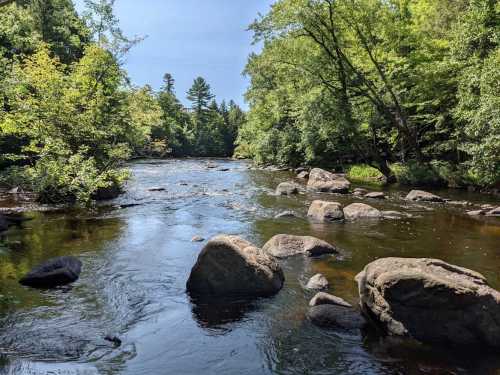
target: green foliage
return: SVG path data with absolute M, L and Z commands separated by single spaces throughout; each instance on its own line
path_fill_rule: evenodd
M 384 178 L 383 174 L 380 173 L 380 171 L 373 167 L 363 164 L 359 164 L 361 165 L 356 165 L 350 166 L 347 170 L 346 174 L 349 179 L 353 181 L 359 182 L 370 183 L 379 183 L 383 182 Z

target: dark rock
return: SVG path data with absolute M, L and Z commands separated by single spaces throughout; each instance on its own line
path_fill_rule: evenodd
M 444 199 L 438 196 L 431 193 L 419 190 L 412 190 L 406 197 L 407 200 L 415 201 L 436 202 L 444 202 Z
M 223 235 L 211 239 L 205 246 L 199 255 L 198 259 L 191 271 L 187 284 L 187 290 L 193 296 L 217 296 L 224 297 L 241 296 L 248 297 L 269 296 L 275 294 L 283 287 L 284 277 L 282 269 L 274 259 L 248 242 L 236 236 Z
M 219 168 L 218 171 L 223 172 L 229 171 L 231 169 L 227 168 Z
M 313 276 L 312 276 L 307 283 L 306 286 L 307 289 L 315 290 L 319 290 L 326 289 L 329 287 L 329 283 L 325 276 L 321 274 L 317 274 Z
M 309 256 L 317 256 L 325 254 L 332 254 L 337 253 L 337 249 L 335 247 L 324 241 L 310 236 L 299 236 L 283 234 L 280 234 L 273 237 L 263 246 L 262 250 L 272 256 L 282 258 L 301 254 Z
M 353 203 L 343 208 L 344 215 L 347 221 L 348 220 L 364 219 L 381 218 L 383 213 L 377 209 L 365 204 L 361 203 Z
M 32 287 L 49 288 L 61 285 L 65 285 L 76 281 L 79 277 L 81 270 L 82 263 L 76 258 L 70 256 L 60 257 L 51 259 L 44 263 L 34 268 L 18 282 L 23 285 Z
M 500 349 L 500 293 L 488 286 L 486 279 L 479 273 L 434 259 L 382 258 L 368 264 L 362 272 L 356 276 L 359 288 L 362 311 L 390 335 L 412 338 L 425 343 L 435 343 L 460 346 L 488 346 Z
M 384 193 L 382 192 L 372 192 L 365 194 L 366 199 L 367 198 L 376 199 L 386 199 L 386 197 Z
M 311 307 L 307 315 L 308 319 L 315 325 L 324 328 L 345 330 L 348 331 L 360 330 L 365 325 L 365 321 L 362 315 L 354 309 L 336 305 L 326 304 Z
M 104 339 L 112 343 L 117 347 L 121 346 L 122 342 L 122 340 L 118 337 L 115 335 L 110 334 L 106 335 Z
M 326 171 L 318 168 L 314 168 L 310 173 L 308 183 L 308 188 L 314 191 L 322 192 L 341 193 L 348 193 L 351 183 L 343 176 Z
M 203 237 L 199 236 L 195 236 L 190 240 L 193 242 L 202 242 L 206 240 Z
M 300 186 L 292 182 L 282 182 L 284 183 L 280 183 L 276 189 L 276 194 L 279 195 L 291 195 L 298 194 Z
M 344 218 L 344 213 L 342 209 L 342 205 L 337 202 L 330 202 L 317 200 L 313 201 L 309 208 L 308 213 L 308 217 L 316 221 L 321 222 L 329 222 L 343 220 Z
M 344 307 L 352 308 L 352 305 L 350 304 L 346 301 L 339 297 L 323 292 L 319 292 L 309 301 L 309 306 L 313 307 L 314 306 L 329 304 L 330 305 L 336 305 Z
M 128 204 L 122 204 L 118 206 L 122 209 L 124 209 L 138 206 L 142 205 L 139 203 L 132 203 Z
M 149 188 L 148 191 L 153 192 L 161 192 L 166 190 L 165 188 L 161 187 L 151 187 L 153 188 Z
M 123 193 L 123 192 L 120 186 L 116 184 L 115 184 L 110 185 L 112 186 L 99 188 L 93 195 L 94 199 L 99 201 L 104 200 L 109 200 L 117 198 L 119 195 Z

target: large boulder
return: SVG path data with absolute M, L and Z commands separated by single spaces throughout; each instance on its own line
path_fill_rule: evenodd
M 375 208 L 366 204 L 360 203 L 353 203 L 343 208 L 343 210 L 346 220 L 367 219 L 379 218 L 383 217 L 382 212 Z
M 38 288 L 50 288 L 75 282 L 79 277 L 82 265 L 81 261 L 74 257 L 68 256 L 63 257 L 59 257 L 51 259 L 44 263 L 34 268 L 18 282 L 23 285 Z
M 359 288 L 361 306 L 365 314 L 391 335 L 410 337 L 423 342 L 455 345 L 460 346 L 487 346 L 500 348 L 500 293 L 488 286 L 486 279 L 479 273 L 434 259 L 382 258 L 367 265 L 363 271 L 356 276 Z
M 431 193 L 420 190 L 412 190 L 406 197 L 407 200 L 414 201 L 435 202 L 444 202 L 444 199 L 438 196 Z
M 316 200 L 311 203 L 308 212 L 308 217 L 316 221 L 321 222 L 329 222 L 343 220 L 344 218 L 344 213 L 342 209 L 342 205 L 337 202 L 330 202 L 324 201 Z
M 284 281 L 283 271 L 275 260 L 267 254 L 247 241 L 236 236 L 222 235 L 209 240 L 199 255 L 196 263 L 192 269 L 187 284 L 187 290 L 191 295 L 200 297 L 209 296 L 228 297 L 235 296 L 248 297 L 269 296 L 275 294 L 282 288 Z
M 276 190 L 276 194 L 279 195 L 291 195 L 298 194 L 300 186 L 292 182 L 282 182 L 277 186 Z
M 323 328 L 334 329 L 338 329 L 346 331 L 356 331 L 362 328 L 365 324 L 365 320 L 361 314 L 357 311 L 355 309 L 343 306 L 328 304 L 322 304 L 310 308 L 307 314 L 307 317 L 313 324 Z
M 273 236 L 263 247 L 262 250 L 274 257 L 282 258 L 302 254 L 309 256 L 319 256 L 325 254 L 337 253 L 337 249 L 333 246 L 326 242 L 317 238 L 310 236 L 299 236 L 283 234 Z
M 324 192 L 339 193 L 348 193 L 351 183 L 344 177 L 324 170 L 319 168 L 315 168 L 309 173 L 308 188 L 314 191 Z

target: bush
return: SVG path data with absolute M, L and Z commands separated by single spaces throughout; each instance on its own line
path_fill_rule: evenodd
M 447 186 L 449 183 L 451 174 L 451 170 L 445 162 L 440 162 L 434 161 L 430 163 L 420 163 L 413 161 L 404 164 L 400 163 L 391 164 L 391 169 L 395 175 L 398 182 L 404 185 L 415 186 Z
M 384 177 L 382 173 L 373 167 L 365 164 L 356 165 L 350 166 L 347 170 L 347 175 L 348 179 L 355 181 L 361 182 L 374 183 L 381 183 L 384 181 Z

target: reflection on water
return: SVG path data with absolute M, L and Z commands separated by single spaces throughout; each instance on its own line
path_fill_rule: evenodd
M 480 271 L 487 277 L 492 286 L 499 288 L 498 269 L 500 262 L 500 226 L 497 219 L 477 219 L 466 216 L 463 208 L 410 204 L 399 199 L 400 190 L 388 190 L 390 200 L 369 202 L 379 209 L 411 212 L 413 217 L 405 219 L 328 224 L 312 224 L 305 219 L 310 201 L 318 198 L 348 203 L 360 200 L 351 196 L 304 194 L 294 197 L 277 197 L 272 194 L 278 183 L 293 178 L 292 173 L 249 170 L 244 162 L 216 160 L 227 172 L 207 168 L 207 160 L 188 159 L 161 161 L 141 161 L 131 165 L 134 177 L 127 188 L 127 193 L 107 206 L 88 211 L 25 214 L 30 220 L 10 229 L 0 241 L 0 374 L 162 374 L 166 373 L 251 374 L 499 374 L 499 361 L 475 353 L 458 354 L 405 342 L 394 342 L 375 333 L 349 334 L 322 330 L 311 325 L 305 318 L 312 293 L 301 287 L 308 277 L 320 271 L 330 280 L 330 291 L 352 303 L 357 304 L 357 288 L 353 278 L 368 262 L 383 256 L 433 257 Z M 254 301 L 191 301 L 185 292 L 185 282 L 203 244 L 190 242 L 193 235 L 208 238 L 221 233 L 240 235 L 260 246 L 277 233 L 317 236 L 343 249 L 340 255 L 315 259 L 293 258 L 282 262 L 287 284 L 275 297 Z M 83 262 L 82 278 L 72 286 L 49 291 L 34 290 L 20 286 L 16 281 L 33 266 L 49 258 L 61 255 L 75 255 Z M 463 192 L 441 191 L 442 196 L 485 203 L 492 198 Z M 123 344 L 118 348 L 103 339 L 108 334 L 119 336 Z M 275 220 L 274 215 L 291 210 L 299 217 Z M 165 188 L 153 192 L 150 188 Z

